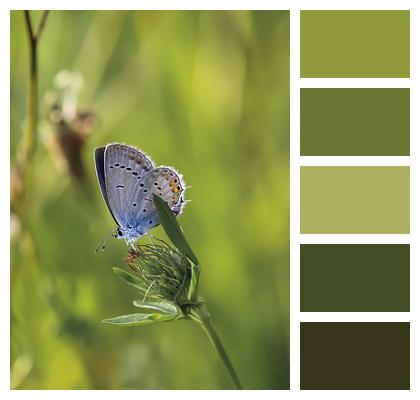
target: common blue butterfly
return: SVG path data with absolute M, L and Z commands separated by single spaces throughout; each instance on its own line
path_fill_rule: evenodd
M 159 224 L 158 214 L 153 201 L 153 193 L 159 196 L 168 203 L 168 205 L 175 215 L 180 215 L 186 202 L 183 197 L 186 187 L 181 175 L 171 167 L 161 166 L 155 167 L 153 161 L 143 152 L 130 145 L 115 143 L 94 149 L 94 155 L 96 172 L 100 188 L 105 202 L 117 225 L 114 236 L 125 239 L 126 243 L 132 245 L 140 236 L 144 235 L 151 229 Z

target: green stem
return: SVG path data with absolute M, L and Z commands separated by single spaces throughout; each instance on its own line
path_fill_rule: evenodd
M 218 353 L 226 368 L 237 390 L 238 389 L 243 389 L 242 385 L 236 372 L 231 361 L 228 356 L 220 339 L 217 333 L 214 329 L 210 323 L 204 323 L 200 325 L 206 333 L 209 339 Z
M 37 53 L 39 40 L 44 28 L 49 11 L 44 11 L 41 17 L 37 30 L 34 30 L 31 18 L 29 11 L 24 11 L 25 23 L 28 37 L 30 57 L 29 80 L 27 115 L 27 121 L 25 131 L 18 149 L 17 160 L 17 168 L 20 179 L 20 185 L 21 189 L 16 193 L 12 193 L 12 204 L 16 200 L 21 200 L 24 195 L 24 192 L 27 185 L 29 167 L 34 155 L 35 149 L 38 112 L 38 72 Z
M 229 357 L 222 343 L 220 338 L 215 330 L 212 326 L 210 322 L 210 316 L 203 302 L 200 305 L 191 309 L 189 313 L 189 317 L 194 321 L 199 324 L 202 329 L 204 330 L 213 346 L 219 355 L 234 384 L 236 389 L 243 389 L 242 385 L 239 378 Z
M 25 169 L 25 173 L 27 164 L 31 161 L 34 151 L 37 122 L 38 104 L 38 77 L 37 54 L 38 42 L 33 33 L 29 12 L 25 10 L 25 19 L 27 23 L 28 34 L 30 54 L 29 85 L 28 107 L 27 122 L 26 129 L 22 141 L 22 145 L 19 156 L 20 156 L 19 162 Z

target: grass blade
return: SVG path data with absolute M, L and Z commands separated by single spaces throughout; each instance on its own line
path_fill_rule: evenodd
M 178 249 L 181 252 L 190 259 L 192 263 L 196 265 L 199 263 L 197 258 L 193 252 L 187 241 L 183 232 L 173 213 L 165 201 L 158 196 L 157 197 L 154 193 L 153 197 L 154 201 L 159 217 L 160 222 L 169 238 L 172 242 Z
M 179 316 L 180 312 L 179 308 L 174 304 L 170 303 L 161 303 L 149 302 L 145 302 L 141 300 L 134 300 L 133 302 L 134 306 L 135 306 L 141 309 L 148 310 L 159 311 L 157 312 L 167 315 Z
M 134 314 L 124 315 L 112 318 L 104 319 L 102 322 L 104 323 L 123 326 L 134 326 L 145 325 L 158 322 L 162 322 L 169 321 L 175 318 L 177 315 L 169 315 L 157 313 L 146 314 L 144 313 L 136 313 Z
M 144 285 L 141 279 L 138 277 L 122 269 L 116 267 L 112 268 L 112 270 L 115 275 L 116 275 L 125 282 L 131 286 L 132 286 L 142 291 L 144 290 Z
M 200 273 L 200 269 L 199 265 L 193 265 L 191 268 L 191 278 L 188 293 L 188 300 L 193 301 L 195 301 L 197 297 L 198 282 Z

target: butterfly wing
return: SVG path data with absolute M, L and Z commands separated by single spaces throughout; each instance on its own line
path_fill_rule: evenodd
M 159 225 L 159 221 L 157 211 L 153 201 L 153 194 L 157 195 L 167 202 L 172 211 L 177 215 L 181 213 L 185 202 L 183 198 L 183 194 L 185 190 L 185 184 L 180 174 L 170 167 L 159 167 L 150 171 L 140 179 L 135 189 L 129 198 L 126 207 L 127 213 L 126 217 L 127 223 L 134 227 L 140 227 L 142 231 L 147 231 L 156 226 Z
M 153 162 L 142 152 L 133 147 L 121 144 L 111 144 L 106 146 L 104 153 L 104 163 L 105 189 L 108 202 L 107 203 L 111 213 L 119 226 L 125 228 L 129 226 L 127 223 L 127 211 L 125 208 L 128 200 L 135 188 L 137 184 L 147 173 L 153 169 Z
M 106 188 L 105 179 L 104 162 L 105 146 L 94 149 L 94 154 L 96 174 L 103 198 L 110 212 L 116 223 L 118 223 L 115 218 L 110 207 L 107 193 Z

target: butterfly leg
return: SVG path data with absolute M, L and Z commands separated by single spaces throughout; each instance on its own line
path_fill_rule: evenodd
M 130 237 L 126 238 L 125 236 L 124 239 L 126 243 L 126 245 L 130 247 L 134 250 L 137 250 L 135 244 L 135 239 L 134 239 Z

